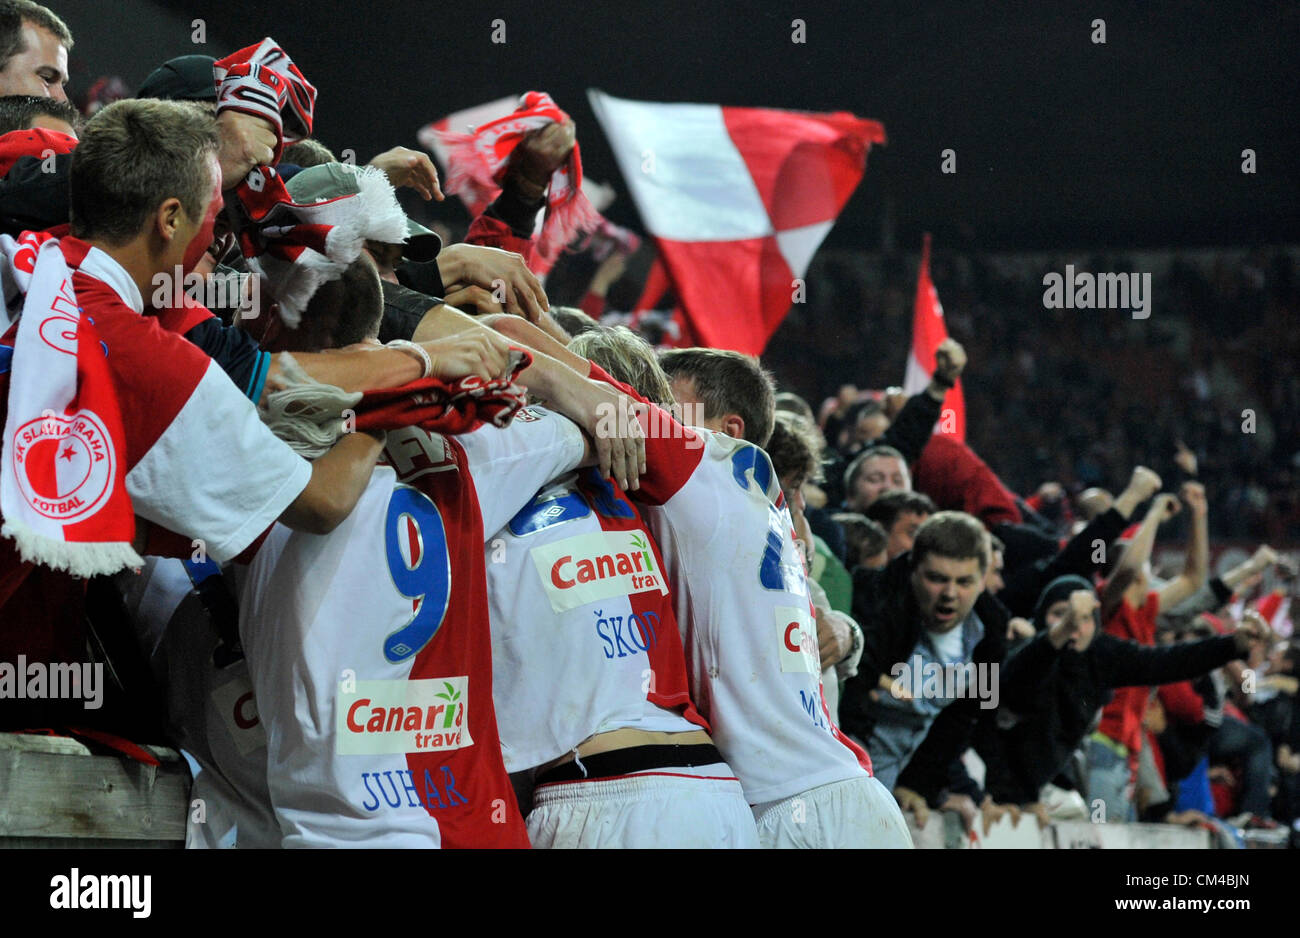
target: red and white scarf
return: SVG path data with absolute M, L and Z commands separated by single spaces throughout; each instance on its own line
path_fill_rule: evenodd
M 85 578 L 143 564 L 132 545 L 135 530 L 133 509 L 126 487 L 125 440 L 118 397 L 107 365 L 105 352 L 92 321 L 83 315 L 73 290 L 71 274 L 55 237 L 27 232 L 16 241 L 8 235 L 0 236 L 0 270 L 6 307 L 0 334 L 18 317 L 9 383 L 7 415 L 0 447 L 0 533 L 14 540 L 24 561 L 38 563 Z
M 251 270 L 270 279 L 283 320 L 291 327 L 297 327 L 304 309 L 320 285 L 341 275 L 346 266 L 356 260 L 363 248 L 364 206 L 347 204 L 351 196 L 313 205 L 295 204 L 274 168 L 257 166 L 234 190 L 234 199 L 226 200 L 234 229 Z M 280 46 L 269 37 L 215 62 L 213 67 L 218 97 L 218 112 L 231 110 L 266 119 L 278 135 L 272 162 L 278 162 L 284 146 L 311 134 L 316 91 Z M 405 237 L 404 221 L 398 240 Z
M 513 113 L 484 124 L 471 134 L 435 131 L 447 149 L 448 173 L 443 188 L 445 192 L 458 195 L 470 206 L 487 206 L 500 191 L 511 156 L 526 134 L 550 124 L 568 120 L 568 116 L 546 93 L 531 91 L 522 96 L 518 107 Z M 537 243 L 537 254 L 549 267 L 567 245 L 580 235 L 595 228 L 602 220 L 581 189 L 582 173 L 579 147 L 575 144 L 570 158 L 553 173 L 547 194 L 545 219 Z

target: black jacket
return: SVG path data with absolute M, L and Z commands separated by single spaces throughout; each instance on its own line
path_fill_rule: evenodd
M 876 719 L 870 692 L 878 687 L 880 676 L 910 657 L 922 635 L 921 615 L 911 588 L 911 552 L 896 557 L 882 570 L 855 569 L 854 573 L 853 615 L 863 630 L 864 648 L 857 675 L 846 682 L 839 707 L 841 729 L 866 743 L 870 738 Z M 970 697 L 950 703 L 935 721 L 922 744 L 897 781 L 931 799 L 947 786 L 947 765 L 969 746 L 970 735 L 980 711 L 980 700 Z M 973 607 L 985 627 L 984 636 L 971 653 L 975 664 L 1001 664 L 1006 652 L 1006 630 L 1009 614 L 996 598 L 984 592 Z M 925 755 L 917 765 L 917 754 L 924 751 Z
M 996 801 L 1015 803 L 1036 802 L 1041 786 L 1056 776 L 1082 741 L 1100 706 L 1106 702 L 1113 688 L 1165 684 L 1194 678 L 1239 657 L 1234 637 L 1226 636 L 1167 646 L 1147 647 L 1102 633 L 1097 635 L 1083 653 L 1053 647 L 1044 631 L 1011 657 L 1002 671 L 1003 700 L 1019 719 L 1010 729 L 993 730 L 989 722 L 982 724 L 975 745 L 987 768 L 986 788 Z

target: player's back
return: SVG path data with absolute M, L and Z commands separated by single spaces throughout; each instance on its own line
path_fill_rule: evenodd
M 836 729 L 822 701 L 817 633 L 802 561 L 779 484 L 766 453 L 748 442 L 696 429 L 704 438 L 704 451 L 687 478 L 643 512 L 660 544 L 676 599 L 677 618 L 683 629 L 693 699 L 709 722 L 719 749 L 742 783 L 750 804 L 772 802 L 830 782 L 866 775 L 863 756 Z
M 661 733 L 688 733 L 704 725 L 690 704 L 682 647 L 659 551 L 633 503 L 592 468 L 564 475 L 545 487 L 489 540 L 487 551 L 494 673 L 504 758 L 511 773 L 550 762 L 596 734 L 628 728 Z
M 459 446 L 449 442 L 450 460 L 436 472 L 425 473 L 416 487 L 400 484 L 392 467 L 376 467 L 366 491 L 348 519 L 327 537 L 275 529 L 252 565 L 241 611 L 241 629 L 268 738 L 268 772 L 272 797 L 287 846 L 527 846 L 526 837 L 500 757 L 492 706 L 481 522 Z

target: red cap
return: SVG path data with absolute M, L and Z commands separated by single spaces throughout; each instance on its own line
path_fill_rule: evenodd
M 25 156 L 32 156 L 42 160 L 52 153 L 57 155 L 70 154 L 78 142 L 77 138 L 58 132 L 42 128 L 32 128 L 24 130 L 16 130 L 0 136 L 0 177 L 6 175 L 18 159 Z

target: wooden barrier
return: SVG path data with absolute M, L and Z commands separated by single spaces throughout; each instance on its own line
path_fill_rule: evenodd
M 160 760 L 161 766 L 147 766 L 124 757 L 94 755 L 77 740 L 61 737 L 0 733 L 0 848 L 56 847 L 177 848 L 184 845 L 191 779 L 187 765 L 177 751 L 159 747 L 143 747 Z

